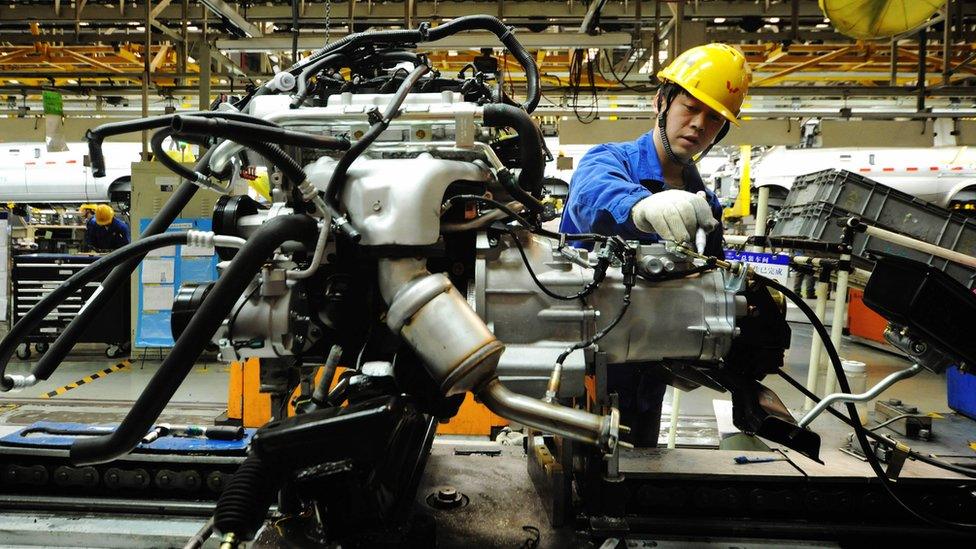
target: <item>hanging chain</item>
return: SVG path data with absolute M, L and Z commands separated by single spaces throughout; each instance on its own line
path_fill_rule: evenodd
M 331 25 L 331 18 L 332 0 L 326 0 L 325 25 L 325 38 L 324 45 L 329 44 Z M 352 34 L 352 28 L 348 31 Z

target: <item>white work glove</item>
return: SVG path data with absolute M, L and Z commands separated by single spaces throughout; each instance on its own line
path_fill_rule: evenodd
M 681 190 L 672 189 L 653 194 L 639 201 L 632 207 L 631 214 L 635 225 L 640 231 L 657 234 L 663 239 L 678 242 L 693 242 L 698 227 L 709 233 L 718 226 L 718 222 L 713 216 L 711 208 L 705 198 L 705 194 L 702 190 L 696 194 Z

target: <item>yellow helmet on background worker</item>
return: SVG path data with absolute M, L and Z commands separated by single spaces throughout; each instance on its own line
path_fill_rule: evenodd
M 658 78 L 677 84 L 695 98 L 707 105 L 733 124 L 739 125 L 737 119 L 751 79 L 751 73 L 744 55 L 733 47 L 723 44 L 708 44 L 688 49 L 679 55 L 665 68 L 658 72 Z
M 97 225 L 105 226 L 110 224 L 114 217 L 114 211 L 112 207 L 107 204 L 98 204 L 95 211 L 95 217 Z
M 88 212 L 95 213 L 97 209 L 97 205 L 92 203 L 84 203 L 79 208 L 79 212 L 83 215 L 86 211 Z

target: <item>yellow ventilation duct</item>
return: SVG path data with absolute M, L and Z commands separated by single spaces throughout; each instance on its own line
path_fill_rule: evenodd
M 859 39 L 873 39 L 889 37 L 907 32 L 922 25 L 945 5 L 946 0 L 819 0 L 819 5 L 822 11 L 840 33 Z

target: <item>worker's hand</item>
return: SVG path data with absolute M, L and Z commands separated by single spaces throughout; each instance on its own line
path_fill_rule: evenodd
M 678 242 L 692 242 L 698 227 L 709 233 L 718 226 L 718 222 L 713 216 L 704 192 L 692 193 L 686 191 L 673 189 L 653 194 L 636 203 L 632 208 L 631 215 L 635 225 L 640 231 L 657 234 L 663 239 Z

